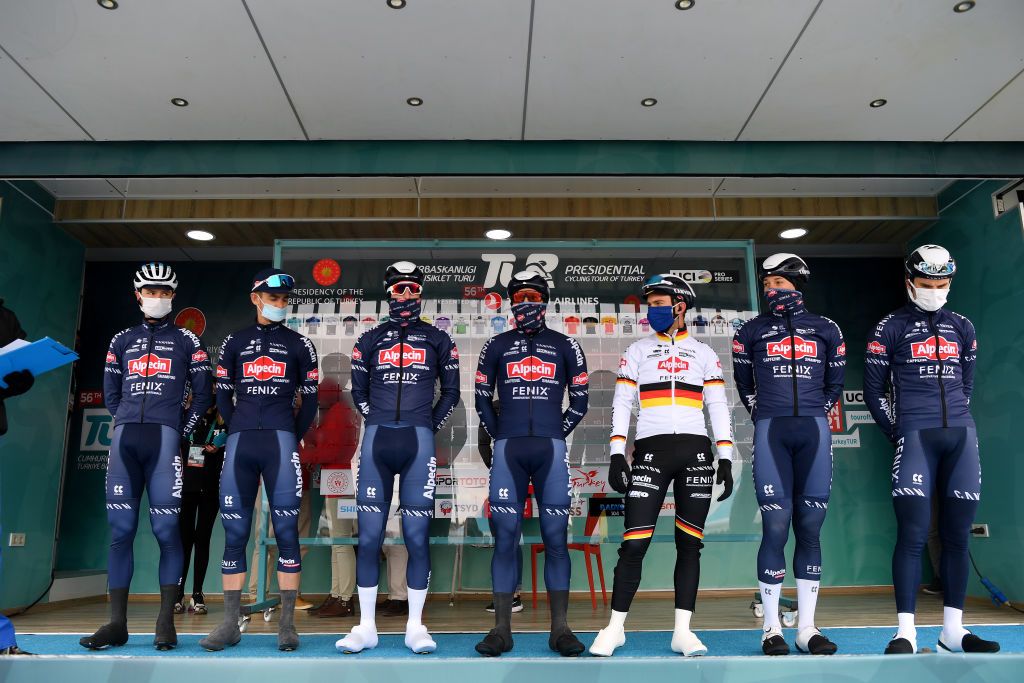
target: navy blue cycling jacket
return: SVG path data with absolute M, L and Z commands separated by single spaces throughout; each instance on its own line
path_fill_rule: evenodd
M 977 345 L 975 327 L 965 316 L 943 309 L 930 313 L 909 302 L 902 308 L 884 317 L 878 324 L 868 342 L 865 363 L 864 386 L 865 401 L 876 422 L 887 436 L 894 442 L 908 431 L 939 427 L 975 426 L 968 406 L 973 388 Z
M 826 414 L 841 396 L 845 374 L 846 348 L 841 331 L 831 319 L 809 312 L 801 307 L 791 313 L 764 313 L 745 323 L 734 335 L 732 355 L 735 381 L 743 403 L 754 419 L 789 416 L 821 417 Z
M 317 354 L 313 344 L 307 337 L 279 323 L 263 325 L 257 323 L 225 338 L 222 345 L 217 370 L 217 407 L 231 434 L 246 430 L 266 429 L 291 432 L 301 439 L 315 418 L 318 405 L 318 368 Z M 297 414 L 294 408 L 297 395 L 301 397 L 301 406 Z
M 212 402 L 212 378 L 208 354 L 195 334 L 173 324 L 169 316 L 154 324 L 146 323 L 124 330 L 113 337 L 106 357 L 104 372 L 104 393 L 106 408 L 114 417 L 114 424 L 141 423 L 166 425 L 186 436 L 192 432 Z M 190 391 L 194 397 L 186 413 L 185 406 Z
M 405 325 L 390 320 L 361 334 L 352 351 L 352 399 L 368 425 L 400 422 L 430 428 L 436 432 L 450 416 L 460 399 L 458 350 L 450 335 L 418 319 Z M 440 396 L 434 404 L 434 387 L 440 381 Z
M 475 405 L 483 426 L 494 440 L 525 436 L 536 436 L 564 440 L 586 414 L 588 405 L 588 376 L 585 355 L 576 340 L 546 327 L 532 335 L 515 329 L 490 338 L 481 351 L 476 377 Z M 562 405 L 566 389 L 569 396 L 568 406 L 563 413 Z M 500 408 L 500 416 L 494 406 L 495 385 Z

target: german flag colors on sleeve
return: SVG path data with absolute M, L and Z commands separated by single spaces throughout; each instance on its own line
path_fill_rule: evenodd
M 638 540 L 644 540 L 649 539 L 653 536 L 654 530 L 654 526 L 649 526 L 645 527 L 641 527 L 629 529 L 626 530 L 623 535 L 623 541 Z

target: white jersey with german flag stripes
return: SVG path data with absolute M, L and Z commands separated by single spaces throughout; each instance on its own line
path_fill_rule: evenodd
M 707 406 L 720 458 L 731 458 L 733 446 L 732 420 L 726 398 L 724 378 L 719 357 L 708 345 L 691 337 L 686 329 L 680 329 L 672 336 L 658 332 L 632 343 L 621 357 L 613 404 L 610 446 L 611 454 L 624 454 L 631 415 L 639 402 L 636 439 L 665 434 L 691 434 L 708 436 L 702 407 Z

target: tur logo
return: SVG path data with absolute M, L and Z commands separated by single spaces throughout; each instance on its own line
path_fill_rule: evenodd
M 485 290 L 499 285 L 505 287 L 516 270 L 516 254 L 481 254 L 481 258 L 488 266 L 483 285 Z M 549 288 L 554 288 L 555 284 L 550 274 L 554 272 L 558 265 L 559 260 L 557 255 L 548 253 L 535 253 L 527 256 L 525 269 L 534 271 L 546 278 Z
M 87 452 L 109 451 L 111 444 L 113 418 L 106 409 L 100 408 L 83 409 L 83 419 L 81 432 L 80 451 Z

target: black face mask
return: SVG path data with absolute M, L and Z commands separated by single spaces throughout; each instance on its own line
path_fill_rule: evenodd
M 764 297 L 770 311 L 773 315 L 780 316 L 788 314 L 793 314 L 804 310 L 804 300 L 802 292 L 795 290 L 769 289 L 764 291 Z
M 421 301 L 418 299 L 409 299 L 402 301 L 391 299 L 389 302 L 389 315 L 392 321 L 404 324 L 417 320 L 420 316 L 421 312 Z
M 547 304 L 543 303 L 529 302 L 525 302 L 512 305 L 512 312 L 518 329 L 528 332 L 539 330 L 544 326 L 546 313 Z

